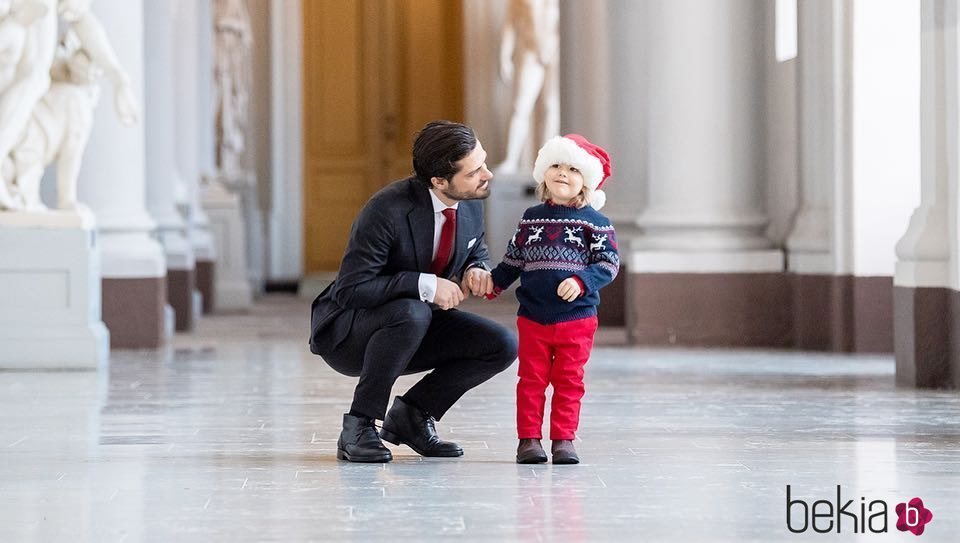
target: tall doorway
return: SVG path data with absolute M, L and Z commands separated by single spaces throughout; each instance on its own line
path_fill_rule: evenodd
M 431 119 L 463 120 L 463 43 L 462 2 L 447 0 L 305 0 L 303 4 L 304 158 L 304 262 L 306 274 L 337 271 L 354 218 L 370 196 L 379 188 L 412 172 L 410 150 L 413 134 Z

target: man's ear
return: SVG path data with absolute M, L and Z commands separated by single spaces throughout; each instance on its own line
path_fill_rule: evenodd
M 446 178 L 440 177 L 435 177 L 437 176 L 431 178 L 431 186 L 437 188 L 441 188 L 445 187 L 448 182 Z

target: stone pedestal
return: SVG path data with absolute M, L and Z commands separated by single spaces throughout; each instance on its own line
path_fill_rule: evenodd
M 215 246 L 219 248 L 219 259 L 216 264 L 216 273 L 213 279 L 214 292 L 213 297 L 214 309 L 220 311 L 245 310 L 252 305 L 252 289 L 247 271 L 246 256 L 245 225 L 242 218 L 240 197 L 224 188 L 219 182 L 214 181 L 204 193 L 202 202 L 204 210 L 209 218 Z
M 508 243 L 515 233 L 518 224 L 525 210 L 540 203 L 535 193 L 536 184 L 530 172 L 512 174 L 496 173 L 492 182 L 491 196 L 484 202 L 485 209 L 486 241 L 489 250 L 491 266 L 495 266 L 502 260 Z
M 82 207 L 78 211 L 39 213 L 0 213 L 0 305 L 0 369 L 90 369 L 105 368 L 109 355 L 109 333 L 101 319 L 101 293 L 98 240 L 93 215 Z

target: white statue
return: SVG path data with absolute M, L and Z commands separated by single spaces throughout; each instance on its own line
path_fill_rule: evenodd
M 102 28 L 89 9 L 89 0 L 59 0 L 59 16 L 70 25 L 62 40 L 57 59 L 48 67 L 49 77 L 54 81 L 38 103 L 34 105 L 14 147 L 2 159 L 0 166 L 0 180 L 6 200 L 0 201 L 0 209 L 42 211 L 39 187 L 46 165 L 57 161 L 58 209 L 73 209 L 76 205 L 76 186 L 84 149 L 89 136 L 98 95 L 97 79 L 104 71 L 114 83 L 115 107 L 122 122 L 131 124 L 138 121 L 138 110 L 128 77 L 121 68 Z
M 3 180 L 9 176 L 11 166 L 7 160 L 10 152 L 22 135 L 30 119 L 34 107 L 48 89 L 50 84 L 49 71 L 53 61 L 57 38 L 57 25 L 56 0 L 0 0 L 0 147 L 0 172 L 8 173 L 0 179 L 0 209 L 14 207 L 15 201 L 9 188 Z
M 40 183 L 47 165 L 56 162 L 58 209 L 73 209 L 76 205 L 77 183 L 83 154 L 93 122 L 93 112 L 99 96 L 97 81 L 102 72 L 92 62 L 87 52 L 80 48 L 75 34 L 69 33 L 65 36 L 63 56 L 56 60 L 51 71 L 53 81 L 49 90 L 35 107 L 30 121 L 22 138 L 5 162 L 4 181 L 13 186 L 16 208 L 35 212 L 45 208 L 40 199 Z
M 537 122 L 535 133 L 539 139 L 537 144 L 559 133 L 559 82 L 558 75 L 559 53 L 559 0 L 510 0 L 507 9 L 500 48 L 500 66 L 501 78 L 506 82 L 513 81 L 512 106 L 505 160 L 495 169 L 503 173 L 517 172 L 521 157 L 531 131 L 531 123 Z
M 13 11 L 13 0 L 0 0 L 0 89 L 5 89 L 16 81 L 20 65 L 20 60 L 26 47 L 28 28 L 41 19 L 47 13 L 47 7 L 42 3 L 37 1 L 27 2 L 19 5 L 17 10 Z
M 243 161 L 245 146 L 245 136 L 249 115 L 249 97 L 252 80 L 251 71 L 253 37 L 245 0 L 214 0 L 215 50 L 216 118 L 216 161 L 221 180 L 232 186 L 246 183 L 248 178 Z
M 102 26 L 90 9 L 91 0 L 59 0 L 59 12 L 62 19 L 69 24 L 69 29 L 75 33 L 81 46 L 93 62 L 113 84 L 115 110 L 123 123 L 129 125 L 137 123 L 139 119 L 139 108 L 128 76 L 121 66 Z

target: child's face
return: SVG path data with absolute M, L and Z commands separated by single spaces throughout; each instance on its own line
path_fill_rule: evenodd
M 581 193 L 584 183 L 583 177 L 579 169 L 567 164 L 554 164 L 547 169 L 544 176 L 544 181 L 549 192 L 550 198 L 554 203 L 562 205 L 568 205 Z

